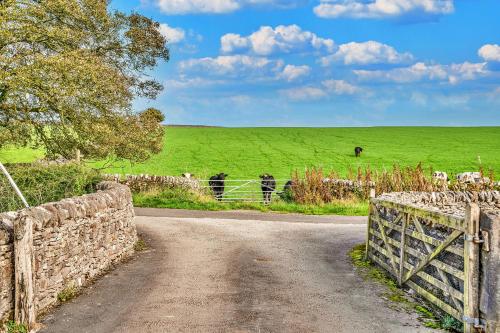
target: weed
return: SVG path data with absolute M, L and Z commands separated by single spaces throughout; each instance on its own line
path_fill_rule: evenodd
M 134 245 L 134 251 L 138 252 L 145 251 L 147 248 L 147 246 L 143 239 L 139 238 L 135 244 Z
M 27 329 L 26 325 L 17 323 L 13 321 L 10 321 L 6 323 L 7 333 L 28 333 L 28 329 Z
M 59 301 L 63 303 L 68 301 L 72 299 L 77 295 L 78 291 L 78 290 L 74 285 L 70 285 L 64 289 L 59 293 L 58 292 L 57 298 Z

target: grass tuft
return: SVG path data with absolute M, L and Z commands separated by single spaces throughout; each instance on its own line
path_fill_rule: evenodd
M 78 292 L 78 287 L 77 289 L 74 285 L 70 285 L 61 291 L 57 296 L 58 301 L 59 301 L 62 303 L 66 302 L 72 299 L 77 296 Z
M 6 325 L 6 333 L 28 333 L 28 329 L 27 329 L 26 325 L 17 323 L 13 321 L 9 321 Z
M 139 238 L 135 244 L 134 245 L 134 251 L 138 252 L 145 251 L 147 248 L 147 246 L 144 240 L 140 238 Z

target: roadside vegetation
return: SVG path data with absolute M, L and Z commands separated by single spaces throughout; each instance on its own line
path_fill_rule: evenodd
M 94 192 L 96 186 L 102 179 L 98 171 L 73 163 L 61 165 L 25 164 L 8 165 L 7 168 L 28 202 L 32 206 L 36 206 L 44 203 L 58 201 L 64 198 L 76 196 Z M 23 208 L 20 200 L 17 196 L 4 176 L 0 174 L 0 212 L 11 211 L 17 210 Z
M 397 282 L 393 279 L 382 269 L 374 265 L 369 261 L 365 260 L 366 244 L 359 244 L 352 249 L 349 253 L 352 262 L 365 279 L 370 279 L 385 286 L 387 291 L 382 295 L 396 306 L 408 311 L 413 311 L 417 313 L 421 322 L 426 327 L 446 330 L 452 332 L 463 332 L 463 327 L 462 323 L 449 315 L 442 312 L 426 303 L 422 300 L 413 298 L 402 289 L 398 287 Z
M 162 190 L 153 190 L 146 192 L 133 193 L 134 205 L 138 207 L 169 208 L 176 209 L 186 209 L 216 211 L 231 210 L 256 210 L 264 212 L 297 213 L 312 215 L 340 215 L 363 216 L 368 214 L 368 207 L 367 202 L 362 202 L 346 200 L 340 200 L 326 204 L 300 204 L 279 199 L 274 201 L 268 205 L 264 205 L 260 203 L 238 202 L 219 202 L 208 195 L 180 189 L 166 189 Z

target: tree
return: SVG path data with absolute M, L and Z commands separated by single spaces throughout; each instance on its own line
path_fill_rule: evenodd
M 0 148 L 7 144 L 43 146 L 49 156 L 61 155 L 68 158 L 74 156 L 76 150 L 80 150 L 87 158 L 103 158 L 111 155 L 135 161 L 140 161 L 161 150 L 163 133 L 161 123 L 163 116 L 158 110 L 150 109 L 138 114 L 132 111 L 132 102 L 135 97 L 156 98 L 163 88 L 161 84 L 149 78 L 146 73 L 157 65 L 160 60 L 169 61 L 169 53 L 165 39 L 158 30 L 160 24 L 136 13 L 130 15 L 109 11 L 107 0 L 0 0 Z

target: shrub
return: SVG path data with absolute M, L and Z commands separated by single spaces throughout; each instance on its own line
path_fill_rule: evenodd
M 30 205 L 34 206 L 49 202 L 58 201 L 64 198 L 76 196 L 94 192 L 97 184 L 101 181 L 99 172 L 78 164 L 51 165 L 31 164 L 16 165 L 14 164 L 7 167 L 12 177 Z M 4 176 L 0 174 L 0 212 L 17 210 L 23 208 L 20 200 L 17 196 Z

